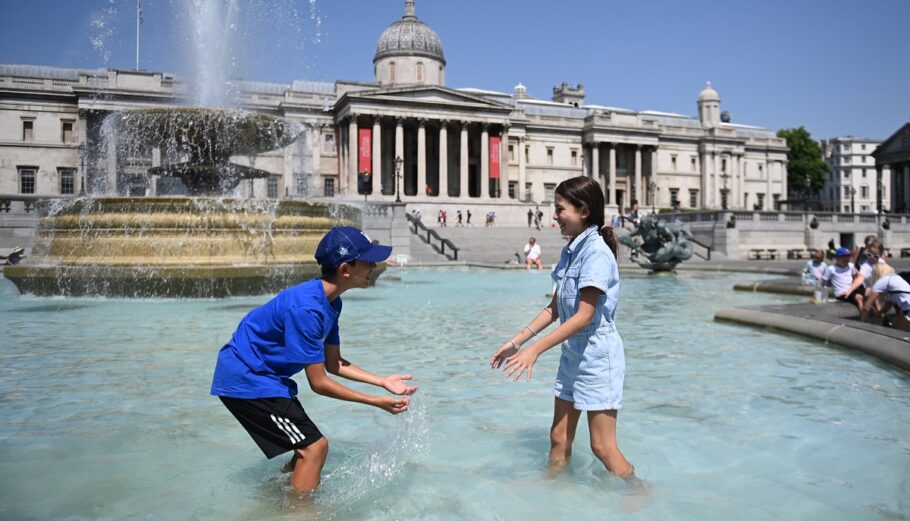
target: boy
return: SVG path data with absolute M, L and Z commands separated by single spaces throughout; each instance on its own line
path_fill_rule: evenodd
M 391 256 L 391 247 L 375 244 L 359 229 L 351 227 L 335 227 L 324 236 L 316 249 L 315 257 L 321 268 L 322 276 L 284 290 L 264 305 L 251 311 L 241 322 L 229 342 L 220 350 L 210 393 L 219 397 L 269 459 L 293 450 L 293 456 L 283 469 L 292 473 L 291 484 L 300 491 L 309 492 L 317 488 L 328 451 L 328 442 L 309 418 L 296 397 L 298 387 L 290 377 L 303 370 L 313 391 L 324 396 L 376 406 L 396 415 L 408 409 L 408 395 L 417 390 L 403 381 L 412 379 L 410 375 L 377 376 L 341 358 L 338 321 L 342 306 L 341 294 L 351 288 L 367 288 L 375 265 Z M 369 395 L 352 390 L 327 376 L 326 371 L 347 379 L 375 385 L 399 396 Z
M 836 250 L 835 255 L 835 263 L 829 266 L 825 272 L 822 279 L 825 284 L 833 287 L 833 292 L 837 300 L 854 304 L 861 311 L 863 307 L 863 300 L 862 291 L 858 289 L 851 292 L 850 290 L 857 272 L 856 268 L 850 263 L 851 252 L 847 248 L 841 247 Z

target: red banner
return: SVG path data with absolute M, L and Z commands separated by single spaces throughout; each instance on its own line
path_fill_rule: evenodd
M 371 129 L 359 129 L 359 137 L 358 141 L 359 155 L 359 164 L 358 173 L 372 174 L 372 142 Z
M 489 177 L 492 179 L 496 179 L 500 178 L 501 162 L 501 138 L 497 136 L 492 136 L 489 138 L 490 142 L 489 146 L 490 162 L 490 168 Z

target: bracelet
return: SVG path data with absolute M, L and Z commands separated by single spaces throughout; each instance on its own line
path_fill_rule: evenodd
M 530 327 L 526 325 L 523 330 L 526 329 L 531 333 L 531 337 L 533 338 L 537 333 L 533 331 Z
M 517 350 L 519 350 L 519 348 L 515 343 L 513 340 L 509 340 L 509 342 L 512 346 L 514 348 Z

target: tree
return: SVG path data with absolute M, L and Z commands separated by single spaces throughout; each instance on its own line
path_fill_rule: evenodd
M 777 132 L 777 136 L 786 139 L 788 148 L 788 174 L 787 179 L 789 192 L 799 195 L 806 199 L 819 193 L 825 185 L 825 176 L 829 172 L 829 168 L 823 158 L 823 154 L 820 146 L 803 126 L 795 129 L 782 129 Z

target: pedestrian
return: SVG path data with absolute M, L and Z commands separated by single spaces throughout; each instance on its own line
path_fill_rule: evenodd
M 542 209 L 541 211 L 539 207 L 540 206 L 536 207 L 536 228 L 539 232 L 541 229 L 541 225 L 543 218 L 544 215 Z
M 535 214 L 533 210 L 529 208 L 527 213 L 527 217 L 528 227 L 530 228 L 532 225 L 532 221 L 534 218 Z
M 447 225 L 447 212 L 443 210 L 441 213 L 442 217 L 442 222 L 441 226 L 444 227 L 448 226 Z
M 456 226 L 459 227 L 463 226 L 463 215 L 461 210 L 457 210 L 457 222 Z
M 466 209 L 466 224 L 469 226 L 471 226 L 471 218 L 472 214 L 469 208 L 467 211 Z
M 568 462 L 577 424 L 582 410 L 587 414 L 592 451 L 608 470 L 634 487 L 644 486 L 644 482 L 635 477 L 635 470 L 617 446 L 616 431 L 618 411 L 621 407 L 625 369 L 623 343 L 614 323 L 620 291 L 620 278 L 615 256 L 616 242 L 612 228 L 604 226 L 604 194 L 597 181 L 583 176 L 565 180 L 557 186 L 555 193 L 555 220 L 562 234 L 571 237 L 553 273 L 557 288 L 549 304 L 515 335 L 498 349 L 489 362 L 493 368 L 502 367 L 508 377 L 516 381 L 525 373 L 530 381 L 534 364 L 542 353 L 558 345 L 562 352 L 554 390 L 555 404 L 550 436 L 549 466 L 552 474 L 561 471 Z M 557 319 L 560 323 L 558 327 L 524 349 L 518 349 Z
M 328 451 L 328 441 L 307 414 L 297 398 L 298 388 L 291 376 L 304 371 L 311 390 L 317 394 L 341 400 L 375 406 L 393 414 L 398 414 L 408 409 L 408 395 L 417 389 L 404 382 L 412 376 L 397 374 L 383 377 L 360 368 L 342 357 L 338 321 L 342 308 L 341 295 L 351 288 L 367 288 L 376 263 L 386 260 L 391 255 L 392 247 L 375 244 L 360 230 L 352 227 L 338 227 L 330 230 L 320 241 L 315 256 L 322 272 L 321 278 L 315 278 L 284 290 L 265 304 L 249 312 L 240 323 L 232 337 L 219 352 L 211 389 L 249 434 L 268 460 L 293 450 L 292 459 L 284 466 L 284 471 L 292 473 L 291 484 L 300 491 L 309 492 L 317 488 Z M 394 395 L 372 395 L 353 390 L 329 377 L 327 373 L 353 381 L 374 385 Z

